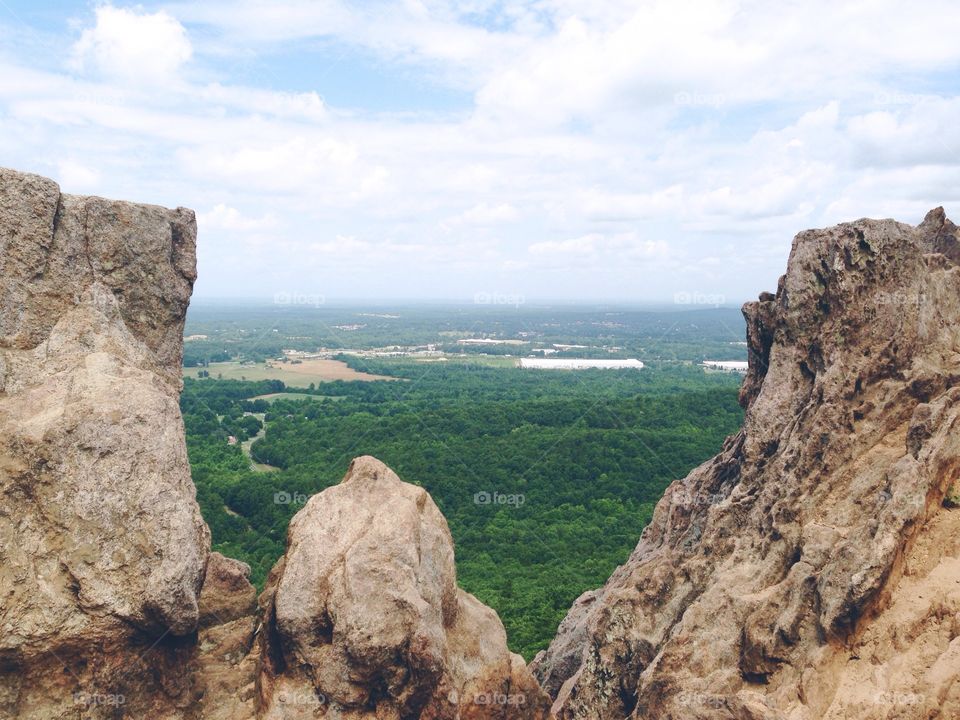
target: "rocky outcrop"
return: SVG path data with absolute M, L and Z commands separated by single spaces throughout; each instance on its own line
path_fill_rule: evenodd
M 442 515 L 425 489 L 402 482 L 390 469 L 372 457 L 356 458 L 341 483 L 313 497 L 291 522 L 286 555 L 275 568 L 261 602 L 265 605 L 264 660 L 260 686 L 264 718 L 291 718 L 289 707 L 300 705 L 306 718 L 313 706 L 326 705 L 334 717 L 347 719 L 412 718 L 519 718 L 546 718 L 550 704 L 527 670 L 521 658 L 507 651 L 505 631 L 496 614 L 456 586 L 452 536 Z
M 960 472 L 960 249 L 957 229 L 937 208 L 917 228 L 889 221 L 864 220 L 798 234 L 779 290 L 745 306 L 750 366 L 740 397 L 747 411 L 743 431 L 727 440 L 721 453 L 669 488 L 629 560 L 587 604 L 578 601 L 550 649 L 535 660 L 534 673 L 555 696 L 554 712 L 563 719 L 620 720 L 626 718 L 853 719 L 960 717 L 960 514 L 945 497 Z
M 0 718 L 162 718 L 166 720 L 232 720 L 322 718 L 342 720 L 541 720 L 551 704 L 519 657 L 509 652 L 497 614 L 457 587 L 452 542 L 446 522 L 428 495 L 372 458 L 357 458 L 341 483 L 312 498 L 291 523 L 286 551 L 257 602 L 244 564 L 209 551 L 209 534 L 195 502 L 178 405 L 183 320 L 195 277 L 195 227 L 192 212 L 63 195 L 52 181 L 0 169 Z M 629 718 L 795 720 L 960 717 L 960 241 L 957 229 L 938 208 L 918 227 L 870 219 L 798 235 L 779 290 L 745 306 L 750 369 L 741 391 L 746 423 L 715 457 L 669 488 L 629 561 L 601 589 L 579 597 L 549 649 L 531 666 L 559 718 L 601 720 Z
M 182 326 L 195 275 L 195 224 L 192 212 L 63 195 L 52 181 L 0 169 L 0 496 L 0 714 L 24 717 L 60 717 L 43 698 L 58 694 L 64 697 L 64 712 L 77 712 L 72 695 L 99 692 L 83 685 L 90 669 L 65 674 L 62 667 L 84 662 L 91 647 L 132 646 L 185 636 L 197 629 L 198 603 L 210 539 L 195 502 L 178 403 Z
M 0 718 L 49 719 L 152 718 L 167 720 L 251 720 L 258 718 L 533 720 L 547 717 L 549 702 L 519 657 L 508 652 L 504 628 L 494 612 L 456 587 L 452 538 L 443 517 L 425 490 L 406 483 L 372 457 L 355 460 L 342 484 L 313 497 L 291 524 L 288 547 L 258 605 L 246 565 L 209 551 L 210 538 L 195 501 L 178 403 L 183 323 L 195 276 L 195 226 L 193 212 L 66 195 L 50 180 L 0 169 L 0 606 Z
M 54 181 L 0 168 L 0 242 L 4 248 L 0 263 L 0 341 L 5 349 L 25 351 L 43 346 L 66 312 L 78 306 L 85 293 L 95 285 L 113 295 L 125 329 L 149 352 L 152 370 L 178 386 L 182 351 L 182 331 L 196 273 L 196 225 L 193 211 L 182 208 L 171 210 L 155 206 L 62 194 Z M 8 370 L 2 374 L 8 382 L 17 378 Z

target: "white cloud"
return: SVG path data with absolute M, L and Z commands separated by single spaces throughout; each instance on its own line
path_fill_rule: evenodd
M 506 202 L 492 205 L 486 202 L 481 202 L 465 211 L 458 219 L 465 224 L 481 226 L 512 222 L 518 219 L 520 213 L 514 206 Z
M 216 82 L 199 90 L 199 98 L 204 104 L 223 105 L 248 112 L 253 111 L 272 115 L 282 118 L 291 118 L 315 121 L 322 121 L 328 119 L 328 111 L 325 103 L 317 92 L 293 93 L 261 90 L 247 87 L 224 86 Z
M 603 236 L 599 234 L 590 234 L 580 237 L 556 241 L 552 240 L 535 243 L 529 246 L 528 250 L 531 254 L 541 256 L 574 255 L 584 256 L 596 254 L 598 244 L 604 240 Z
M 58 170 L 56 178 L 61 185 L 73 192 L 91 192 L 95 190 L 100 180 L 100 173 L 91 168 L 72 160 L 62 160 L 58 165 Z
M 175 79 L 182 66 L 191 58 L 193 50 L 184 28 L 174 17 L 163 11 L 151 14 L 138 9 L 117 8 L 111 5 L 103 5 L 95 9 L 96 21 L 94 26 L 84 30 L 72 50 L 71 67 L 78 71 L 95 70 L 106 76 L 134 82 L 165 83 Z
M 356 145 L 331 137 L 302 135 L 297 137 L 238 144 L 235 137 L 228 137 L 223 141 L 190 148 L 183 151 L 181 157 L 187 170 L 198 177 L 218 181 L 234 187 L 245 185 L 271 191 L 317 190 L 318 185 L 338 183 L 353 175 L 355 183 L 360 181 L 355 170 L 358 163 L 359 151 Z
M 682 185 L 674 185 L 649 193 L 604 192 L 594 188 L 585 192 L 582 198 L 583 211 L 591 220 L 638 220 L 677 211 L 682 207 L 684 190 Z
M 546 241 L 532 244 L 527 248 L 530 254 L 545 259 L 571 257 L 579 260 L 604 254 L 631 261 L 666 260 L 670 254 L 668 243 L 661 240 L 640 239 L 635 232 L 628 232 L 611 235 L 596 233 L 559 241 Z
M 278 226 L 278 220 L 272 215 L 268 215 L 258 218 L 245 217 L 239 210 L 222 203 L 218 203 L 208 212 L 198 214 L 197 219 L 200 230 L 221 230 L 246 232 L 272 229 Z
M 695 287 L 737 298 L 774 286 L 795 231 L 855 217 L 894 215 L 914 223 L 933 205 L 960 201 L 960 74 L 960 15 L 947 0 L 780 3 L 751 0 L 542 0 L 502 4 L 487 0 L 348 3 L 297 0 L 213 0 L 156 7 L 80 9 L 70 74 L 50 71 L 50 61 L 14 45 L 0 51 L 0 163 L 56 176 L 67 190 L 201 208 L 200 294 L 256 293 L 261 276 L 298 286 L 297 276 L 321 283 L 326 295 L 351 294 L 360 275 L 380 294 L 454 296 L 464 288 L 505 287 L 532 298 L 575 285 L 584 295 L 654 298 Z M 379 102 L 382 89 L 395 81 L 410 85 L 404 112 L 387 112 Z M 49 47 L 70 47 L 70 39 L 52 36 Z M 434 89 L 454 88 L 449 105 Z M 329 100 L 347 95 L 349 108 Z

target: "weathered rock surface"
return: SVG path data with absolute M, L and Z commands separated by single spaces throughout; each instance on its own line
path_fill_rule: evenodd
M 0 688 L 0 711 L 30 717 L 30 673 L 61 657 L 68 662 L 91 647 L 139 639 L 185 636 L 197 629 L 199 596 L 210 540 L 194 498 L 178 402 L 182 326 L 195 274 L 195 226 L 192 212 L 62 195 L 54 182 L 0 169 L 0 497 Z
M 744 430 L 727 441 L 721 453 L 669 488 L 634 553 L 586 606 L 575 606 L 554 643 L 533 665 L 535 674 L 555 696 L 554 712 L 564 719 L 682 718 L 807 719 L 960 718 L 960 513 L 943 500 L 960 469 L 960 246 L 957 229 L 937 208 L 917 228 L 891 221 L 864 220 L 798 234 L 779 290 L 745 306 L 751 366 L 740 396 L 747 411 Z
M 158 718 L 164 720 L 414 720 L 519 720 L 547 718 L 550 701 L 518 656 L 509 653 L 502 625 L 494 612 L 457 587 L 450 530 L 429 495 L 370 457 L 355 460 L 342 483 L 312 498 L 291 524 L 287 550 L 256 605 L 246 565 L 209 551 L 209 534 L 196 506 L 177 401 L 184 317 L 195 277 L 195 228 L 192 212 L 63 195 L 51 180 L 0 170 L 0 718 Z M 560 719 L 714 719 L 960 718 L 960 239 L 938 208 L 916 228 L 890 221 L 860 221 L 798 235 L 779 290 L 745 306 L 751 367 L 741 392 L 747 422 L 717 456 L 668 489 L 632 557 L 601 589 L 578 598 L 552 646 L 532 664 Z
M 494 612 L 457 588 L 452 539 L 443 516 L 424 489 L 402 482 L 390 469 L 372 457 L 356 458 L 341 483 L 313 497 L 291 522 L 286 555 L 275 568 L 261 602 L 265 605 L 264 668 L 260 681 L 264 718 L 309 717 L 316 705 L 337 718 L 545 718 L 550 704 L 520 659 L 507 651 L 505 630 Z M 291 714 L 290 707 L 302 709 L 302 715 Z

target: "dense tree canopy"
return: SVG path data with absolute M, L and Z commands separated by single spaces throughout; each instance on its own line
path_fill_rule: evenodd
M 584 590 L 601 585 L 616 566 L 627 559 L 665 486 L 716 452 L 726 435 L 736 431 L 743 417 L 735 398 L 738 378 L 680 365 L 621 371 L 536 372 L 467 364 L 364 361 L 365 370 L 404 379 L 400 382 L 324 382 L 305 399 L 248 400 L 284 390 L 281 383 L 186 379 L 182 401 L 192 468 L 201 507 L 212 530 L 216 549 L 250 563 L 254 582 L 260 584 L 283 550 L 287 523 L 307 497 L 339 481 L 352 457 L 371 453 L 392 467 L 403 480 L 425 486 L 446 516 L 455 540 L 459 584 L 497 610 L 506 627 L 511 647 L 528 658 L 546 646 L 571 602 Z M 274 472 L 254 472 L 239 446 L 226 444 L 227 436 L 254 437 L 261 421 L 245 413 L 265 413 L 266 434 L 252 444 L 253 459 L 280 469 Z

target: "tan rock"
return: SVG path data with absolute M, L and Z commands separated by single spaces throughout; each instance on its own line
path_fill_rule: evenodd
M 291 524 L 286 555 L 274 569 L 256 610 L 246 565 L 209 551 L 209 534 L 195 505 L 177 400 L 183 319 L 195 274 L 193 213 L 61 194 L 52 181 L 0 169 L 0 693 L 0 718 L 157 718 L 163 720 L 233 720 L 317 718 L 344 720 L 522 720 L 547 717 L 549 701 L 519 657 L 510 653 L 497 614 L 457 588 L 452 543 L 446 522 L 424 489 L 407 484 L 374 458 L 357 459 L 341 484 L 313 497 Z M 745 428 L 714 458 L 668 489 L 632 557 L 601 590 L 580 597 L 552 646 L 532 664 L 562 718 L 737 718 L 811 720 L 960 717 L 960 516 L 955 500 L 960 459 L 960 247 L 955 226 L 937 209 L 917 229 L 891 221 L 862 221 L 798 235 L 779 291 L 745 307 L 751 367 L 740 396 L 747 410 Z
M 256 605 L 256 589 L 248 582 L 249 566 L 213 551 L 210 555 L 200 601 L 200 630 L 191 660 L 190 673 L 200 693 L 196 704 L 187 710 L 193 714 L 186 716 L 212 720 L 253 720 L 256 716 L 257 701 L 256 678 L 260 658 L 256 637 L 260 623 Z
M 160 665 L 184 654 L 174 638 L 195 632 L 199 617 L 198 601 L 209 549 L 209 534 L 195 501 L 178 404 L 182 325 L 195 274 L 195 223 L 191 212 L 61 195 L 54 182 L 0 169 L 0 555 L 0 716 L 41 717 L 76 716 L 79 696 L 120 694 L 90 682 L 120 688 L 138 653 L 159 642 L 170 650 Z M 179 682 L 171 671 L 167 685 L 172 688 Z
M 0 539 L 0 569 L 6 580 L 0 602 L 0 654 L 17 659 L 129 625 L 154 635 L 190 633 L 197 625 L 197 602 L 210 540 L 194 498 L 178 404 L 179 335 L 193 280 L 195 222 L 189 212 L 59 195 L 56 185 L 42 179 L 0 170 L 0 241 L 2 252 L 0 336 L 0 458 Z
M 445 519 L 424 489 L 402 482 L 390 469 L 372 457 L 356 458 L 341 483 L 313 497 L 291 522 L 286 556 L 276 567 L 262 601 L 266 607 L 261 685 L 264 718 L 312 717 L 311 712 L 345 718 L 495 718 L 536 718 L 545 717 L 548 701 L 519 659 L 507 651 L 505 631 L 494 612 L 457 588 L 452 541 Z
M 257 597 L 256 590 L 249 582 L 250 566 L 237 560 L 228 558 L 217 552 L 211 552 L 207 563 L 204 582 L 199 601 L 200 616 L 199 623 L 201 628 L 222 625 L 237 619 L 253 616 L 257 608 Z

